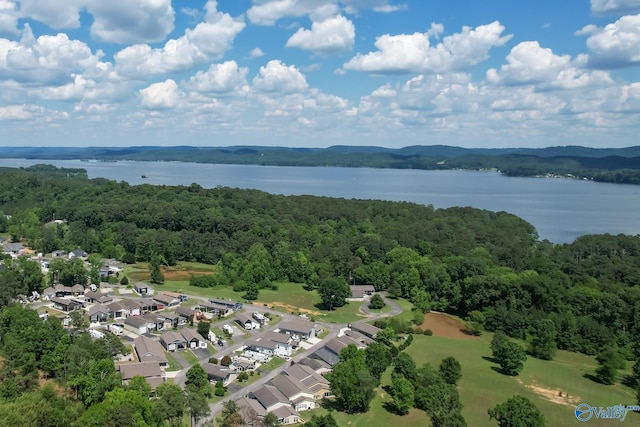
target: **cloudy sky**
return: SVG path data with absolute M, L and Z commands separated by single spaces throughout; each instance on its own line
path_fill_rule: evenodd
M 263 145 L 322 147 L 339 144 L 395 147 L 440 144 L 470 147 L 533 147 L 576 144 L 597 147 L 620 147 L 640 144 L 640 0 L 448 0 L 0 0 L 0 146 Z

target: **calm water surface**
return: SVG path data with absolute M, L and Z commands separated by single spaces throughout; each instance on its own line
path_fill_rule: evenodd
M 90 162 L 50 160 L 0 159 L 0 166 L 24 167 L 39 163 L 47 163 L 62 167 L 86 168 L 90 178 L 102 177 L 132 184 L 185 185 L 196 183 L 206 188 L 221 186 L 256 189 L 276 194 L 293 195 L 305 194 L 348 198 L 408 201 L 443 208 L 455 206 L 468 206 L 496 211 L 506 211 L 520 216 L 535 226 L 541 238 L 558 243 L 570 242 L 580 235 L 600 233 L 640 235 L 640 186 L 610 184 L 566 179 L 504 177 L 498 173 L 466 171 L 438 171 L 318 167 L 280 167 L 245 165 L 221 165 L 169 162 Z

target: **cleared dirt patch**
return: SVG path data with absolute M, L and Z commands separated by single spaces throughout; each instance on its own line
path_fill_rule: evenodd
M 544 387 L 534 384 L 536 383 L 529 384 L 525 384 L 518 378 L 518 382 L 531 390 L 537 394 L 543 397 L 553 403 L 572 407 L 577 405 L 583 400 L 577 396 L 569 396 L 565 391 L 559 390 Z
M 297 312 L 309 314 L 316 316 L 324 315 L 323 314 L 323 313 L 316 311 L 306 309 L 292 306 L 292 305 L 279 302 L 276 301 L 268 304 L 269 308 L 279 307 L 283 309 L 287 312 Z
M 429 329 L 432 331 L 434 336 L 440 336 L 457 339 L 475 340 L 479 338 L 464 333 L 465 326 L 462 322 L 443 313 L 437 313 L 431 312 L 426 314 L 425 314 L 423 322 L 421 326 L 422 329 Z

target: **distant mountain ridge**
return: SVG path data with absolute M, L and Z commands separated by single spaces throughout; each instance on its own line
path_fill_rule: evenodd
M 85 160 L 108 161 L 128 160 L 137 161 L 173 161 L 220 164 L 235 164 L 275 166 L 332 167 L 356 167 L 435 170 L 458 169 L 483 170 L 496 170 L 508 176 L 542 176 L 571 177 L 606 182 L 640 184 L 640 146 L 620 148 L 593 148 L 578 146 L 562 146 L 542 148 L 468 148 L 440 145 L 403 147 L 398 149 L 372 146 L 354 146 L 338 145 L 325 148 L 310 148 L 266 147 L 245 145 L 220 147 L 176 146 L 88 147 L 0 147 L 0 158 L 24 158 L 38 160 Z
M 164 157 L 170 153 L 221 152 L 239 154 L 257 154 L 276 151 L 302 153 L 325 153 L 362 154 L 391 153 L 403 156 L 428 156 L 449 158 L 475 154 L 490 156 L 497 156 L 511 154 L 527 155 L 544 158 L 561 157 L 599 158 L 612 157 L 629 158 L 640 157 L 640 146 L 636 146 L 620 148 L 595 148 L 580 146 L 559 146 L 540 148 L 468 148 L 444 145 L 425 145 L 409 146 L 401 148 L 390 148 L 375 146 L 358 146 L 336 145 L 325 148 L 309 148 L 293 147 L 240 145 L 234 146 L 207 147 L 203 146 L 142 146 L 120 147 L 0 147 L 0 156 L 7 158 L 96 159 L 133 156 L 137 154 L 153 152 Z

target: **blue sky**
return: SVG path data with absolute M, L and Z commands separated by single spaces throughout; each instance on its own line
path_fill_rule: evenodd
M 556 145 L 615 147 L 637 145 L 640 128 L 640 0 L 515 1 L 511 0 L 226 0 L 215 1 L 125 0 L 0 0 L 0 146 L 263 145 L 322 147 L 339 144 L 395 147 L 440 144 L 468 147 L 540 147 Z

